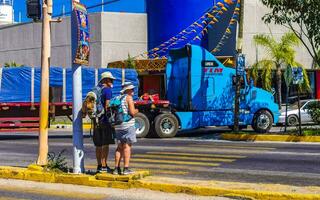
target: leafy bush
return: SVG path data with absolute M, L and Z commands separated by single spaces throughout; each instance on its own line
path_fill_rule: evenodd
M 125 61 L 126 67 L 126 68 L 131 69 L 135 69 L 136 67 L 136 63 L 134 57 L 131 57 L 129 53 L 128 55 L 128 59 Z
M 310 104 L 308 112 L 311 116 L 312 119 L 315 123 L 320 124 L 320 102 L 318 101 L 317 101 L 310 103 Z
M 6 68 L 11 67 L 20 67 L 24 65 L 17 64 L 17 63 L 13 61 L 11 62 L 6 62 L 4 65 L 4 67 L 8 67 Z
M 66 157 L 62 155 L 66 152 L 66 149 L 64 149 L 59 153 L 57 155 L 53 152 L 48 153 L 48 162 L 47 169 L 58 172 L 68 172 L 69 169 L 67 165 Z

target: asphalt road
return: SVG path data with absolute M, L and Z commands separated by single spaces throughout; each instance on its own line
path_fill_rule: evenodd
M 83 186 L 73 185 L 31 182 L 32 181 L 8 180 L 0 179 L 0 200 L 60 200 L 169 200 L 225 200 L 238 199 L 240 198 L 224 197 L 203 197 L 184 194 L 173 194 L 141 189 L 126 189 L 128 190 L 109 188 L 99 188 Z
M 320 144 L 297 143 L 245 142 L 233 142 L 216 140 L 216 134 L 212 134 L 212 130 L 205 130 L 203 131 L 192 132 L 181 134 L 176 138 L 168 139 L 139 139 L 138 143 L 133 146 L 134 151 L 131 166 L 137 169 L 148 169 L 155 175 L 188 179 L 229 181 L 236 182 L 273 183 L 306 186 L 320 186 Z M 28 133 L 15 134 L 15 136 L 9 136 L 9 133 L 2 133 L 0 137 L 0 165 L 25 166 L 35 161 L 37 157 L 38 143 L 34 133 Z M 50 146 L 50 152 L 58 153 L 65 148 L 67 151 L 66 155 L 69 165 L 72 166 L 72 140 L 70 136 L 71 132 L 66 130 L 60 131 L 51 131 L 49 140 Z M 85 138 L 85 165 L 87 170 L 94 171 L 96 167 L 95 154 L 95 150 L 90 138 Z M 113 144 L 110 149 L 109 165 L 113 167 L 113 154 L 115 147 Z

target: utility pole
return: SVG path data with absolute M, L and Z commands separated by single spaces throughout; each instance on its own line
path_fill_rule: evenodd
M 236 73 L 236 81 L 235 102 L 234 121 L 234 130 L 235 132 L 239 132 L 239 119 L 240 101 L 240 82 L 241 76 L 238 75 L 238 73 Z M 237 0 L 240 1 L 240 10 L 238 27 L 238 31 L 237 50 L 237 54 L 241 54 L 242 53 L 243 39 L 243 31 L 244 13 L 244 0 Z M 238 66 L 235 67 L 238 68 Z
M 51 52 L 51 47 L 50 22 L 52 18 L 52 0 L 43 0 L 42 11 L 43 15 L 42 24 L 42 38 L 41 61 L 41 89 L 40 112 L 40 118 L 39 141 L 39 148 L 38 155 L 37 164 L 42 166 L 47 165 L 48 143 L 48 127 L 49 93 L 49 71 Z
M 73 113 L 72 117 L 73 121 L 73 173 L 79 174 L 84 172 L 84 151 L 83 138 L 82 115 L 81 111 L 82 105 L 82 76 L 81 65 L 74 63 L 74 58 L 72 58 L 72 62 L 73 84 L 73 93 L 72 97 L 73 105 Z M 77 48 L 78 42 L 77 40 L 78 36 L 78 29 L 77 20 L 74 13 L 72 13 L 71 18 L 71 46 L 73 57 L 75 52 Z M 73 2 L 79 2 L 79 0 L 72 0 L 71 3 L 72 10 L 74 6 Z

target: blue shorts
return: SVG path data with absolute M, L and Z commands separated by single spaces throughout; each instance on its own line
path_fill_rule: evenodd
M 116 130 L 116 139 L 118 143 L 123 143 L 130 144 L 135 143 L 137 142 L 136 135 L 136 131 L 135 126 L 130 126 L 129 128 L 121 130 Z

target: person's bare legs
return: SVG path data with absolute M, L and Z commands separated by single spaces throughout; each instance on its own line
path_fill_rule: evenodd
M 100 161 L 102 165 L 102 167 L 105 167 L 103 168 L 107 167 L 107 162 L 109 150 L 109 145 L 104 145 L 103 147 L 102 145 L 101 152 L 101 161 Z
M 101 157 L 102 147 L 96 147 L 96 154 L 97 164 L 98 166 L 102 166 L 101 159 Z
M 124 168 L 128 168 L 129 166 L 130 159 L 131 155 L 131 144 L 122 143 L 124 144 L 122 144 L 123 146 L 123 150 L 124 164 Z
M 121 157 L 122 151 L 122 145 L 123 144 L 119 143 L 115 152 L 115 168 L 121 167 L 120 166 Z

